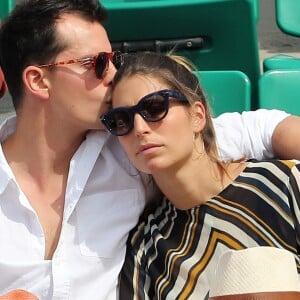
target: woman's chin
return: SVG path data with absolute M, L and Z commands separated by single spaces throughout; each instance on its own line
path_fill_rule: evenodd
M 140 171 L 144 173 L 153 175 L 154 174 L 157 172 L 161 171 L 161 168 L 157 167 L 159 166 L 153 165 L 152 164 L 150 165 L 136 166 Z

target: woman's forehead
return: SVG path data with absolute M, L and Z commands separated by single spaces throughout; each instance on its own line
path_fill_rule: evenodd
M 124 77 L 120 82 L 118 82 L 113 91 L 112 95 L 112 99 L 114 103 L 121 101 L 121 97 L 123 100 L 130 98 L 132 102 L 136 102 L 140 99 L 146 95 L 156 91 L 169 88 L 169 86 L 162 80 L 156 78 L 152 76 L 136 74 L 128 77 Z

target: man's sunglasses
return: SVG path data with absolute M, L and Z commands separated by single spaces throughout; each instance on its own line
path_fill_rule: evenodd
M 169 108 L 169 104 L 170 100 L 175 100 L 187 104 L 189 103 L 185 96 L 181 93 L 177 91 L 173 90 L 160 90 L 147 95 L 142 98 L 136 105 L 128 107 L 118 107 L 110 110 L 102 115 L 100 119 L 106 127 L 110 132 L 112 134 L 116 136 L 123 136 L 129 133 L 134 127 L 134 115 L 137 113 L 142 116 L 143 119 L 148 122 L 156 122 L 161 120 L 167 115 Z
M 84 66 L 88 69 L 90 70 L 90 69 L 94 68 L 97 78 L 102 79 L 105 75 L 108 69 L 109 64 L 109 60 L 113 63 L 117 70 L 122 64 L 123 62 L 123 54 L 119 51 L 114 51 L 116 52 L 111 52 L 109 53 L 105 52 L 101 52 L 96 56 L 79 59 L 75 59 L 47 64 L 37 66 L 41 68 L 50 67 L 79 63 Z

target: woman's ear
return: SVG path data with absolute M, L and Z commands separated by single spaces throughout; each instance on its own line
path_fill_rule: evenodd
M 193 124 L 192 124 L 194 132 L 197 133 L 201 132 L 203 129 L 206 123 L 206 111 L 204 106 L 201 101 L 196 101 L 193 105 L 193 111 L 192 116 Z
M 45 71 L 38 67 L 34 66 L 27 66 L 23 72 L 23 81 L 29 92 L 36 95 L 38 98 L 43 99 L 45 100 L 49 98 L 49 82 L 47 78 L 45 76 Z

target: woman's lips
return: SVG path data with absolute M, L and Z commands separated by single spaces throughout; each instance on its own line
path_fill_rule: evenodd
M 138 149 L 138 154 L 146 154 L 153 153 L 151 152 L 158 150 L 156 149 L 160 147 L 160 145 L 156 144 L 148 144 L 140 146 L 139 151 Z

